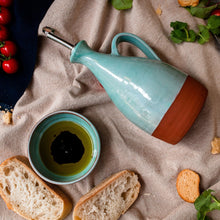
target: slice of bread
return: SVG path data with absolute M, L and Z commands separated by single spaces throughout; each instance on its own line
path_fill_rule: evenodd
M 120 172 L 113 175 L 106 179 L 86 194 L 79 200 L 74 209 L 73 216 L 73 220 L 103 220 L 107 219 L 116 220 L 123 214 L 127 211 L 127 210 L 134 202 L 137 198 L 140 190 L 140 184 L 138 180 L 138 176 L 133 172 L 126 170 Z
M 184 169 L 179 173 L 177 178 L 176 185 L 177 191 L 180 197 L 187 202 L 194 203 L 197 198 L 200 194 L 199 183 L 200 185 L 200 176 L 195 172 L 189 169 Z
M 69 214 L 72 208 L 72 203 L 63 192 L 59 189 L 48 185 L 42 180 L 37 176 L 31 168 L 29 162 L 27 158 L 23 156 L 15 156 L 4 161 L 0 166 L 0 194 L 5 202 L 8 208 L 14 211 L 26 219 L 43 220 L 58 220 L 62 219 Z

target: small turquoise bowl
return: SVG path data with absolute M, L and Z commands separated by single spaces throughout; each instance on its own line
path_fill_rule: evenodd
M 53 184 L 63 185 L 66 184 L 71 184 L 81 180 L 87 176 L 94 168 L 98 161 L 100 154 L 100 139 L 98 133 L 96 129 L 90 121 L 82 115 L 72 111 L 57 111 L 43 117 L 34 127 L 31 132 L 29 140 L 28 149 L 28 154 L 30 163 L 35 172 L 43 179 Z M 51 144 L 54 140 L 57 135 L 63 131 L 68 131 L 76 135 L 81 141 L 84 147 L 84 152 L 82 157 L 79 161 L 70 163 L 58 164 L 51 153 Z

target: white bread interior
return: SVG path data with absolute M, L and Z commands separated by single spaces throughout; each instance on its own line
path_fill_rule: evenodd
M 138 180 L 138 176 L 133 172 L 125 170 L 111 176 L 95 187 L 89 192 L 82 197 L 75 206 L 73 216 L 73 220 L 108 220 L 106 219 L 116 220 L 123 214 L 127 211 L 127 210 L 134 202 L 137 198 L 140 190 L 140 184 Z
M 69 214 L 72 208 L 72 203 L 63 192 L 59 189 L 48 185 L 42 180 L 37 176 L 31 168 L 29 162 L 27 158 L 23 156 L 15 156 L 4 161 L 0 166 L 0 194 L 4 200 L 8 208 L 14 211 L 26 219 L 45 220 L 55 220 L 62 219 Z

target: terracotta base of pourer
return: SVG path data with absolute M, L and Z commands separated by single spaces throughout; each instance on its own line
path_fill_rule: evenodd
M 207 89 L 192 77 L 188 76 L 182 88 L 178 94 L 174 101 L 166 113 L 153 133 L 152 136 L 156 137 L 162 140 L 171 144 L 177 144 L 184 136 L 192 125 L 195 120 L 200 112 L 203 106 L 206 99 L 208 93 Z

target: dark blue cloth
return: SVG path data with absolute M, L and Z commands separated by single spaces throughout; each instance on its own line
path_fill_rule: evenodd
M 11 40 L 15 41 L 18 47 L 18 53 L 16 57 L 19 61 L 20 65 L 19 71 L 14 74 L 6 74 L 0 69 L 0 105 L 2 109 L 7 108 L 13 108 L 13 107 L 24 92 L 28 85 L 32 77 L 35 65 L 37 52 L 37 33 L 39 25 L 46 12 L 53 1 L 54 0 L 14 0 L 13 4 L 10 8 L 13 16 L 12 22 L 8 26 L 11 34 L 10 37 Z

